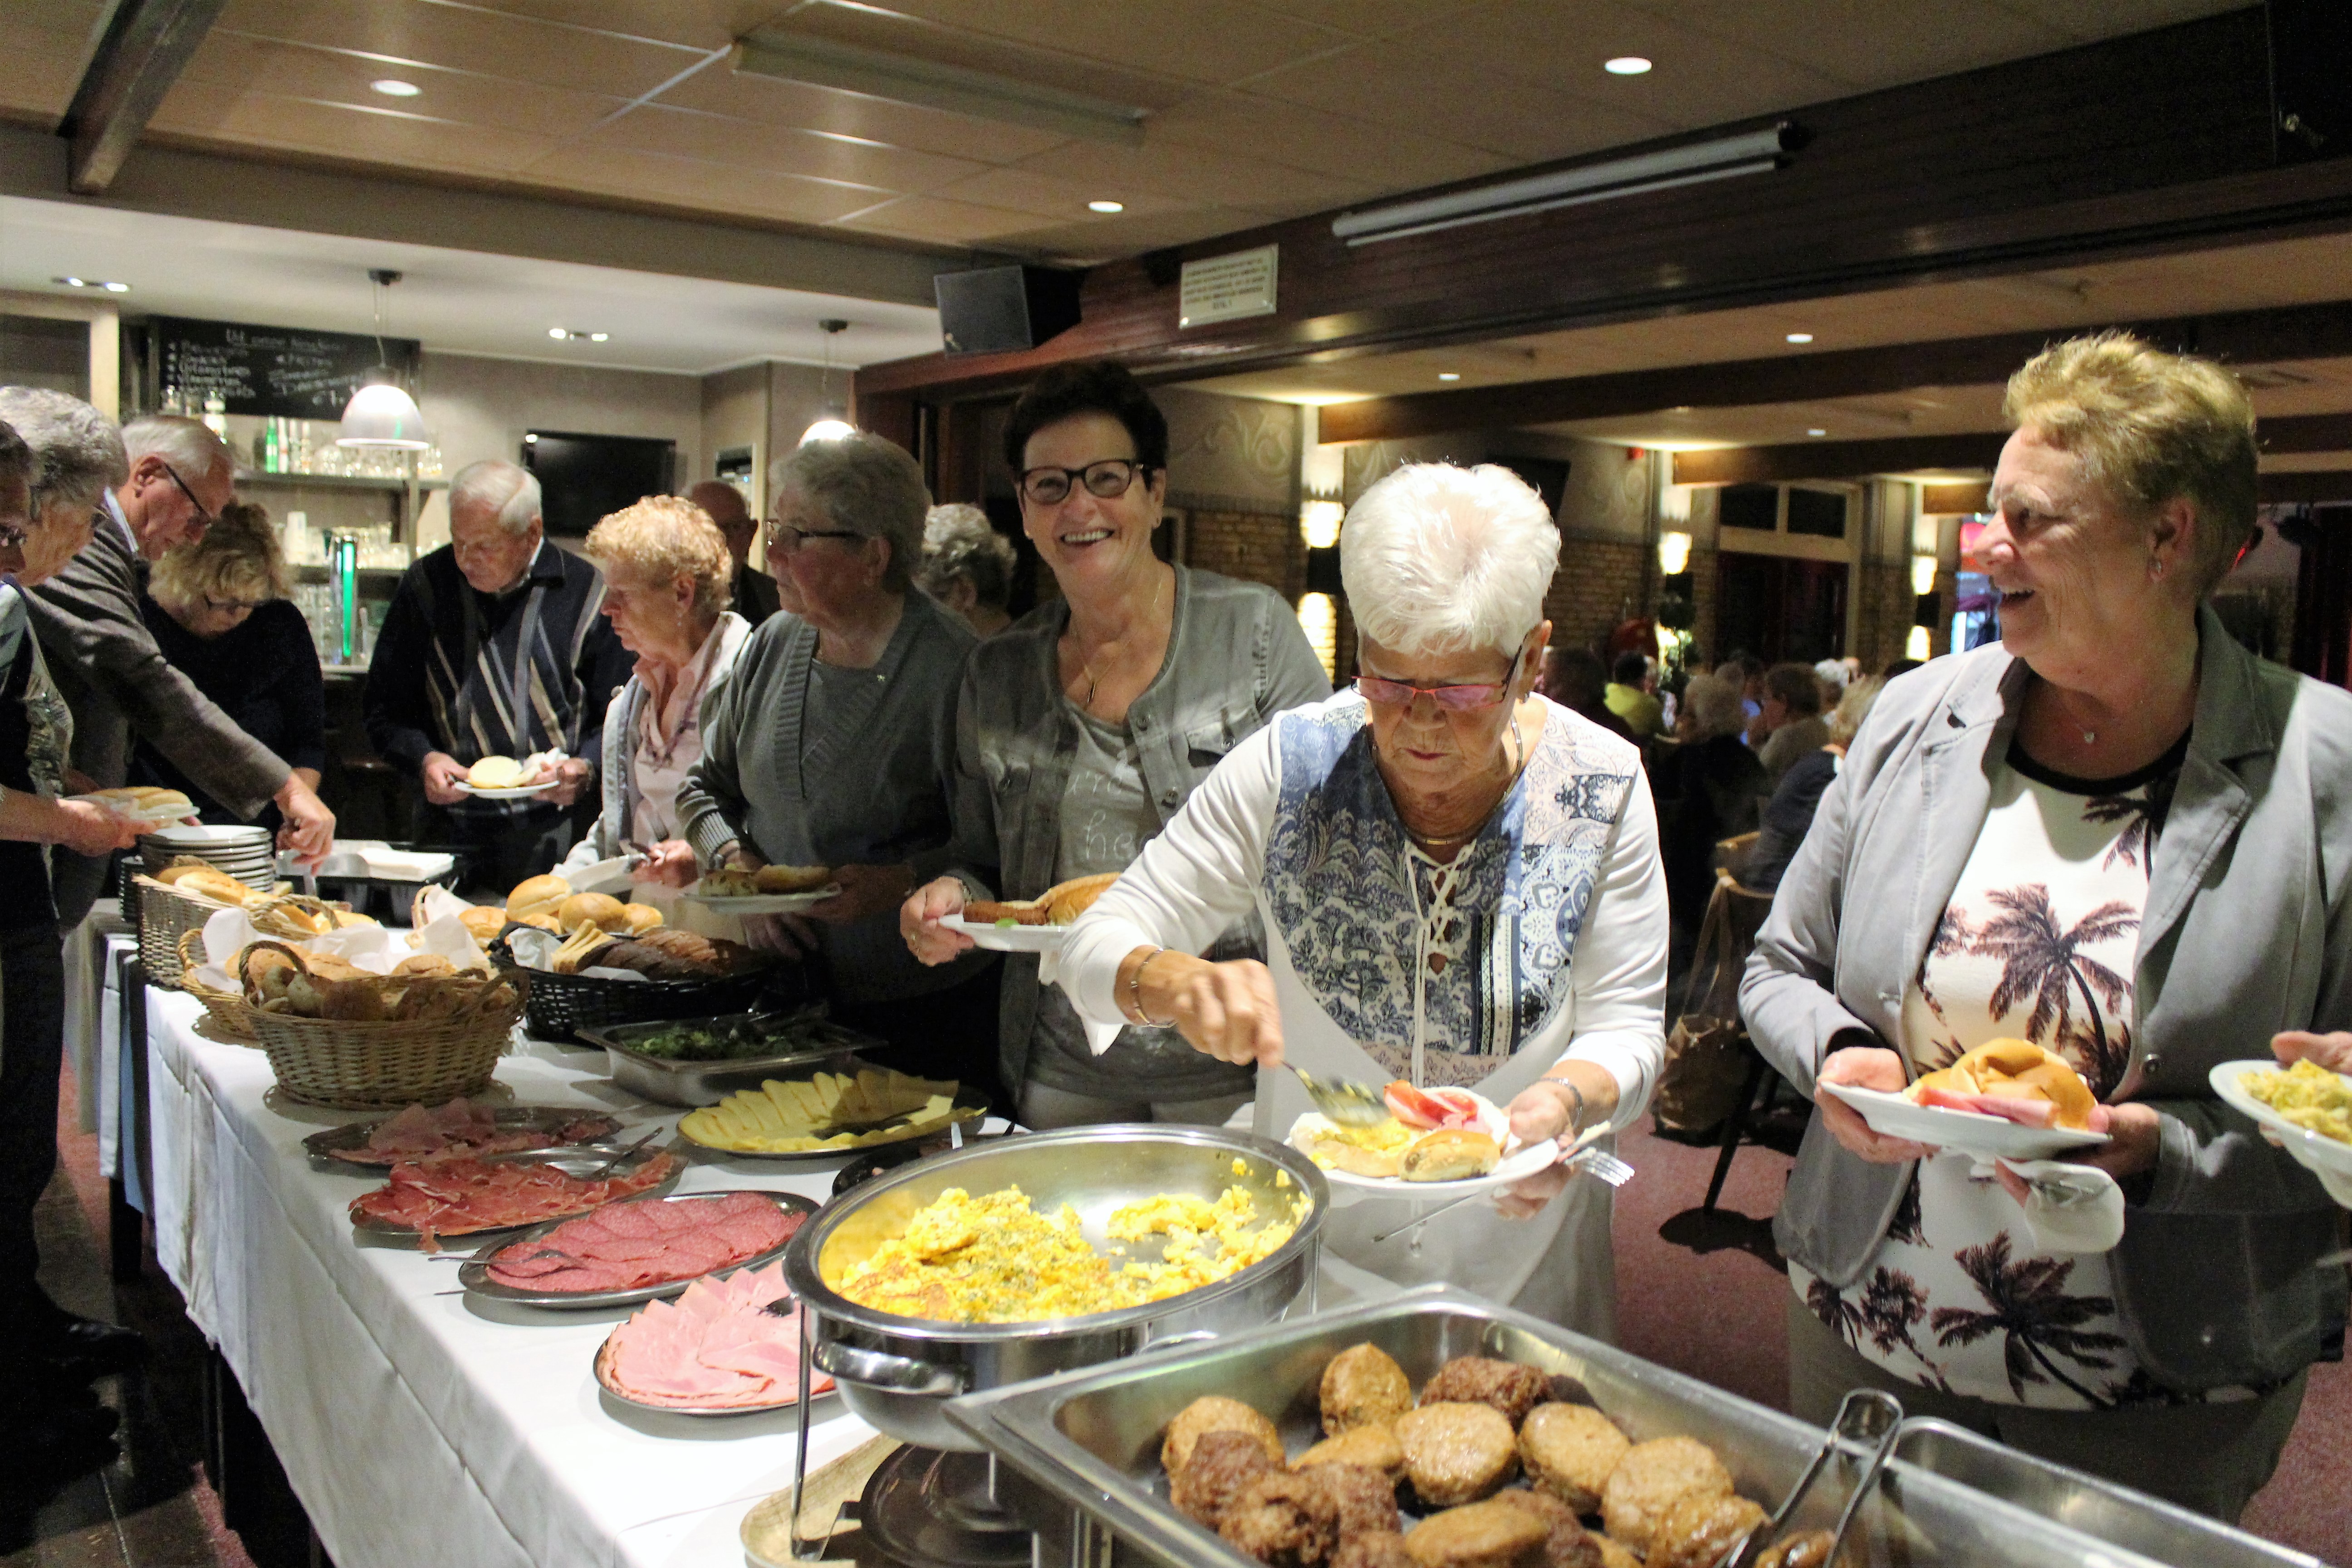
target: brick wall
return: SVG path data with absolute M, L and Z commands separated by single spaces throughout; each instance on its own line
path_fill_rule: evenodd
M 1553 622 L 1552 640 L 1556 647 L 1600 650 L 1611 630 L 1630 616 L 1646 613 L 1643 599 L 1648 551 L 1641 542 L 1570 538 L 1562 541 L 1559 568 L 1544 598 L 1545 614 Z
M 1916 607 L 1908 563 L 1864 562 L 1854 568 L 1857 600 L 1854 645 L 1848 649 L 1864 671 L 1874 672 L 1904 656 Z
M 1192 510 L 1186 550 L 1187 564 L 1244 580 L 1264 583 L 1293 603 L 1305 589 L 1306 548 L 1294 518 L 1256 513 L 1198 509 Z

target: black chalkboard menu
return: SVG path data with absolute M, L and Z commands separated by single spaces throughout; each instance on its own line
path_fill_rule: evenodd
M 184 407 L 203 408 L 208 397 L 219 396 L 227 414 L 337 420 L 355 389 L 379 377 L 379 340 L 373 336 L 168 317 L 152 320 L 159 397 L 169 398 L 176 388 Z M 413 384 L 421 352 L 417 340 L 383 338 L 383 361 L 404 384 Z

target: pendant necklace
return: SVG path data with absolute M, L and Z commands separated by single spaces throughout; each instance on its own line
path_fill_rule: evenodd
M 1093 669 L 1093 658 L 1082 660 L 1082 674 L 1087 681 L 1086 697 L 1078 703 L 1082 710 L 1091 712 L 1098 683 L 1098 678 Z M 1097 656 L 1120 639 L 1110 639 L 1095 650 Z M 1156 613 L 1160 601 L 1159 594 L 1156 589 L 1150 610 Z M 1172 572 L 1169 580 L 1172 583 Z

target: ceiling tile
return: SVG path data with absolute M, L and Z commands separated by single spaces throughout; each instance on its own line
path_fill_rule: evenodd
M 588 147 L 616 146 L 801 175 L 850 182 L 896 194 L 919 194 L 982 172 L 991 166 L 976 162 L 858 142 L 731 118 L 648 105 L 629 111 L 584 138 Z
M 1081 226 L 1103 222 L 1088 214 L 1087 204 L 1097 192 L 1096 186 L 1026 168 L 992 168 L 931 193 L 946 198 L 1026 213 L 1037 217 Z M 1141 217 L 1197 205 L 1139 192 L 1128 204 L 1128 216 Z
M 1260 8 L 1299 20 L 1310 22 L 1360 39 L 1383 37 L 1469 7 L 1476 0 L 1254 0 Z
M 253 92 L 236 98 L 196 133 L 346 159 L 469 173 L 509 173 L 547 153 L 557 144 L 553 139 L 517 132 L 387 114 Z
M 556 87 L 574 88 L 592 81 L 602 93 L 629 99 L 650 91 L 695 62 L 698 51 L 461 5 L 428 4 L 425 0 L 371 0 L 361 5 L 340 0 L 230 0 L 218 25 L 229 29 L 296 42 L 354 49 Z
M 1126 201 L 1136 192 L 1189 202 L 1207 202 L 1255 212 L 1303 214 L 1341 205 L 1376 192 L 1374 185 L 1200 147 L 1150 140 L 1143 148 L 1120 148 L 1090 142 L 1072 142 L 1023 161 L 1021 167 L 1070 181 L 1103 197 Z
M 1202 83 L 1228 83 L 1274 67 L 1315 58 L 1348 41 L 1348 35 L 1236 0 L 1152 0 L 1152 4 L 1104 4 L 1099 0 L 894 0 L 893 10 L 972 34 L 1102 61 L 1143 74 Z M 1060 83 L 1076 90 L 1090 89 L 1082 76 Z
M 520 173 L 535 183 L 569 185 L 670 205 L 703 207 L 717 213 L 823 224 L 887 199 L 889 193 L 874 188 L 583 142 L 573 142 L 543 155 Z
M 2078 42 L 2145 31 L 2180 22 L 2244 7 L 2241 0 L 2001 0 L 2008 7 L 2035 17 Z
M 7 41 L 0 50 L 0 107 L 29 112 L 50 121 L 62 115 L 78 86 L 90 51 L 93 32 L 106 8 L 93 0 L 0 0 L 0 36 Z
M 898 198 L 843 220 L 840 226 L 894 236 L 945 243 L 978 245 L 994 243 L 1007 234 L 1034 226 L 1034 217 L 1023 213 L 927 196 Z
M 155 121 L 159 130 L 216 125 L 233 100 L 249 89 L 264 89 L 269 96 L 331 100 L 370 110 L 392 110 L 560 139 L 580 134 L 624 106 L 626 100 L 560 88 L 437 68 L 396 68 L 349 52 L 282 44 L 251 35 L 216 28 L 205 41 L 165 100 Z M 371 91 L 369 82 L 394 76 L 423 89 L 416 97 L 396 99 Z
M 1647 54 L 1658 68 L 1627 86 L 1677 91 L 1693 58 L 1726 53 L 1769 60 L 1784 70 L 1799 62 L 1819 85 L 1835 84 L 1836 93 L 1853 92 L 1968 70 L 1993 60 L 2021 58 L 2063 48 L 2075 40 L 2072 35 L 1993 0 L 1938 0 L 1931 6 L 1909 0 L 1628 0 L 1622 52 Z M 1693 85 L 1723 73 L 1704 69 Z M 1622 35 L 1612 28 L 1605 40 L 1613 47 Z M 1795 107 L 1802 99 L 1782 99 L 1783 107 Z
M 1252 215 L 1224 208 L 1195 207 L 1143 215 L 1131 213 L 1094 224 L 1056 225 L 1024 228 L 1004 234 L 999 242 L 1016 249 L 1027 249 L 1074 260 L 1097 261 L 1108 258 L 1202 240 L 1245 227 L 1255 220 Z
M 1396 191 L 1470 177 L 1507 168 L 1510 161 L 1490 151 L 1424 134 L 1421 129 L 1373 123 L 1345 109 L 1336 113 L 1255 92 L 1205 93 L 1150 119 L 1146 143 L 1158 141 L 1212 147 L 1245 156 L 1258 156 L 1344 178 L 1360 178 L 1367 172 L 1377 172 L 1381 185 Z
M 990 121 L 752 74 L 733 72 L 723 63 L 697 73 L 661 95 L 657 102 L 756 121 L 861 137 L 898 147 L 992 163 L 1009 163 L 1058 144 L 1062 133 Z
M 582 28 L 708 50 L 725 47 L 736 37 L 793 8 L 793 0 L 467 0 L 471 7 Z

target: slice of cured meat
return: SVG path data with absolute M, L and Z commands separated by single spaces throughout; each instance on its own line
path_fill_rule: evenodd
M 613 1332 L 599 1356 L 599 1371 L 610 1386 L 632 1400 L 669 1408 L 703 1411 L 768 1407 L 791 1402 L 798 1395 L 800 1321 L 797 1305 L 782 1317 L 763 1310 L 767 1304 L 788 1297 L 781 1262 L 695 1283 L 675 1303 L 653 1301 Z M 815 1394 L 831 1389 L 832 1380 L 820 1376 L 811 1385 Z
M 803 1216 L 782 1209 L 772 1199 L 758 1193 L 732 1193 L 611 1205 L 555 1228 L 537 1239 L 512 1244 L 494 1256 L 487 1273 L 499 1283 L 542 1293 L 620 1290 L 696 1279 L 741 1263 L 782 1246 L 797 1231 Z
M 464 1157 L 401 1163 L 392 1168 L 387 1184 L 352 1200 L 350 1214 L 417 1233 L 427 1251 L 435 1249 L 438 1237 L 525 1226 L 586 1212 L 612 1201 L 642 1193 L 664 1181 L 677 1163 L 665 1151 L 624 1174 L 589 1182 L 545 1165 L 486 1162 Z
M 362 1165 L 386 1166 L 401 1162 L 448 1157 L 478 1156 L 593 1141 L 611 1134 L 619 1125 L 612 1117 L 582 1111 L 556 1129 L 500 1121 L 493 1109 L 459 1097 L 436 1108 L 413 1103 L 371 1130 L 367 1142 L 355 1147 L 326 1151 L 334 1159 Z

